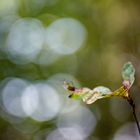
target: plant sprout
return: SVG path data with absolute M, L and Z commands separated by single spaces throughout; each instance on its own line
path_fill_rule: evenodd
M 126 62 L 128 63 L 125 63 L 122 69 L 122 76 L 123 80 L 122 85 L 121 87 L 114 91 L 112 91 L 108 88 L 103 86 L 98 86 L 93 89 L 90 89 L 86 87 L 81 88 L 77 88 L 72 85 L 71 83 L 64 81 L 64 88 L 70 92 L 69 98 L 76 99 L 76 100 L 81 99 L 84 103 L 89 104 L 91 104 L 100 99 L 105 98 L 116 96 L 122 97 L 127 100 L 132 108 L 133 112 L 133 115 L 136 122 L 139 133 L 140 135 L 140 128 L 138 120 L 136 114 L 135 109 L 135 105 L 133 100 L 129 93 L 129 91 L 134 82 L 135 78 L 135 69 L 132 64 L 131 62 Z

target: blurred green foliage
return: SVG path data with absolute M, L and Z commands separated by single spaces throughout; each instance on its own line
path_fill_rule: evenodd
M 99 85 L 103 85 L 116 90 L 121 84 L 121 68 L 124 62 L 130 61 L 133 63 L 136 69 L 136 82 L 132 88 L 131 93 L 135 100 L 137 106 L 140 106 L 139 100 L 140 98 L 140 75 L 140 26 L 140 0 L 116 0 L 118 1 L 110 0 L 39 0 L 1 0 L 0 3 L 0 79 L 1 81 L 8 77 L 18 77 L 26 79 L 30 81 L 45 80 L 57 73 L 67 73 L 72 75 L 77 78 L 81 85 L 91 88 Z M 86 42 L 78 51 L 73 54 L 67 55 L 63 55 L 53 63 L 49 65 L 40 65 L 33 62 L 26 64 L 17 64 L 10 60 L 10 59 L 4 50 L 9 32 L 12 25 L 18 18 L 30 17 L 40 20 L 45 27 L 49 26 L 54 21 L 60 18 L 70 17 L 78 20 L 84 25 L 88 33 Z M 92 134 L 88 139 L 90 140 L 94 140 L 93 135 L 101 140 L 112 140 L 114 135 L 120 126 L 133 120 L 130 109 L 126 102 L 119 98 L 112 99 L 106 99 L 107 101 L 103 100 L 87 107 L 98 116 L 98 112 L 96 112 L 96 108 L 99 108 L 101 115 L 94 132 Z M 33 138 L 39 133 L 40 134 L 44 129 L 48 132 L 55 127 L 55 119 L 53 120 L 41 123 L 29 121 L 29 123 L 33 123 L 40 127 L 39 131 L 30 134 L 17 130 L 14 125 L 12 125 L 1 117 L 0 122 L 0 140 L 17 140 L 21 139 L 26 140 L 45 140 L 44 135 L 37 139 Z M 123 112 L 125 113 L 117 115 L 121 117 L 116 119 L 112 114 L 111 111 L 112 107 L 114 113 Z M 3 22 L 7 19 L 11 21 Z M 115 102 L 118 106 L 114 105 Z M 26 121 L 25 124 L 29 124 Z

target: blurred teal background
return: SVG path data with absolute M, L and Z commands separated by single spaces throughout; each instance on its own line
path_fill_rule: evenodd
M 113 90 L 121 86 L 122 79 L 121 76 L 121 70 L 124 63 L 128 61 L 132 62 L 136 69 L 136 80 L 131 90 L 131 94 L 135 101 L 137 114 L 140 120 L 140 42 L 140 0 L 61 0 L 0 0 L 0 140 L 139 140 L 138 133 L 132 115 L 131 109 L 126 101 L 119 97 L 115 97 L 108 99 L 102 99 L 90 105 L 86 105 L 79 101 L 73 101 L 68 98 L 68 92 L 64 90 L 63 85 L 64 80 L 72 82 L 78 87 L 86 87 L 93 88 L 100 85 L 106 86 Z

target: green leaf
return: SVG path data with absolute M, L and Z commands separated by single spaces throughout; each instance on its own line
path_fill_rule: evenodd
M 64 86 L 70 93 L 69 97 L 73 99 L 81 99 L 87 104 L 91 104 L 98 100 L 99 99 L 115 96 L 119 96 L 124 98 L 128 98 L 129 96 L 128 92 L 130 87 L 131 87 L 135 79 L 134 74 L 135 76 L 135 70 L 132 64 L 130 63 L 132 62 L 127 62 L 129 63 L 124 64 L 122 71 L 123 83 L 123 85 L 118 89 L 112 92 L 111 91 L 109 88 L 102 86 L 95 87 L 94 89 L 90 89 L 85 87 L 83 88 L 77 88 L 72 85 L 72 84 L 65 82 L 64 81 Z
M 70 93 L 69 98 L 76 99 L 82 99 L 84 95 L 85 96 L 86 94 L 90 94 L 88 93 L 92 91 L 88 88 L 77 88 L 75 87 L 71 84 L 65 81 L 64 82 L 64 88 L 68 90 Z
M 103 95 L 106 94 L 112 93 L 110 92 L 112 91 L 108 88 L 103 86 L 98 86 L 94 88 L 93 91 L 94 92 L 98 92 Z
M 110 96 L 110 97 L 113 96 L 118 96 L 126 98 L 128 97 L 128 90 L 125 86 L 121 86 L 121 87 L 113 92 L 112 93 Z
M 87 94 L 86 93 L 84 97 L 83 95 L 83 102 L 85 102 L 87 104 L 91 104 L 98 100 L 99 99 L 108 97 L 110 96 L 105 96 L 111 94 L 112 93 L 110 89 L 106 87 L 102 86 L 97 86 L 99 87 L 96 87 Z
M 124 82 L 123 80 L 123 85 L 127 87 L 129 89 L 132 85 L 134 83 L 135 77 L 134 78 L 135 73 L 135 69 L 132 64 L 131 62 L 126 62 L 128 63 L 124 64 L 122 71 L 122 75 Z

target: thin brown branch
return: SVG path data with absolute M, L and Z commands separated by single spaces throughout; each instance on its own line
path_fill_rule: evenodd
M 133 116 L 135 120 L 139 134 L 140 136 L 140 127 L 139 122 L 137 117 L 135 108 L 135 104 L 132 98 L 129 96 L 129 98 L 127 100 L 132 108 Z

